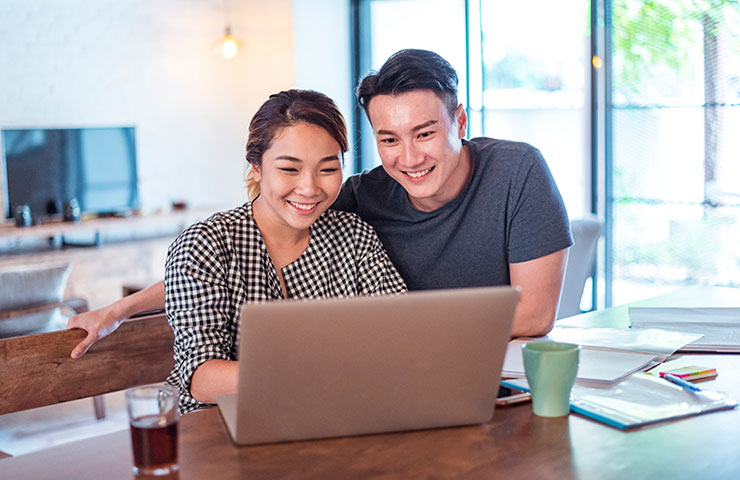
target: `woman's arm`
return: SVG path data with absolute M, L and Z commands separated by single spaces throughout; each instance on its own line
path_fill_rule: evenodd
M 80 328 L 87 331 L 87 335 L 71 352 L 71 358 L 79 358 L 85 354 L 92 344 L 116 330 L 119 325 L 128 317 L 134 314 L 150 310 L 164 309 L 165 303 L 165 293 L 164 282 L 161 281 L 145 289 L 125 297 L 105 307 L 73 316 L 68 320 L 67 329 Z
M 239 307 L 244 301 L 241 291 L 242 286 L 237 275 L 232 275 L 236 268 L 234 256 L 228 240 L 228 233 L 220 220 L 216 220 L 195 224 L 184 231 L 169 248 L 165 268 L 166 315 L 174 334 L 174 349 L 175 369 L 170 378 L 180 389 L 180 412 L 185 413 L 213 402 L 219 394 L 236 391 L 236 365 L 235 344 L 237 337 Z
M 218 396 L 225 394 L 231 394 L 237 392 L 238 364 L 236 361 L 213 359 L 201 364 L 195 371 L 192 376 L 190 388 L 191 395 L 200 403 L 215 403 Z

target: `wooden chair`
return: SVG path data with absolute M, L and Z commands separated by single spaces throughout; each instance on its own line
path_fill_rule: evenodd
M 113 333 L 95 343 L 82 359 L 71 359 L 70 353 L 75 345 L 85 337 L 86 331 L 75 329 L 0 339 L 0 414 L 4 414 L 114 392 L 138 385 L 164 381 L 174 366 L 173 349 L 174 336 L 164 314 L 127 320 Z

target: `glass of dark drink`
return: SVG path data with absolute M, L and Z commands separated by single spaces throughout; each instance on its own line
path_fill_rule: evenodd
M 178 470 L 178 457 L 177 453 L 178 441 L 178 391 L 176 387 L 168 384 L 161 383 L 136 387 L 127 390 L 125 396 L 130 421 L 133 458 L 133 472 L 137 475 L 146 475 L 157 476 L 168 475 Z

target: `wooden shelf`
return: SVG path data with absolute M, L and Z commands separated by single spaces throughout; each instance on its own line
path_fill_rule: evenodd
M 205 218 L 216 212 L 218 208 L 198 208 L 196 209 L 174 210 L 166 213 L 143 215 L 134 215 L 123 217 L 112 217 L 83 220 L 78 223 L 58 221 L 27 227 L 17 227 L 12 224 L 0 225 L 0 240 L 9 240 L 27 238 L 44 238 L 83 233 L 102 233 L 108 230 L 124 228 L 134 230 L 141 228 L 153 226 L 163 226 L 181 230 L 189 225 Z

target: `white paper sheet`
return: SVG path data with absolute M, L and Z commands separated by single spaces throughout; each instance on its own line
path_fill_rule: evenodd
M 593 328 L 565 327 L 555 327 L 546 338 L 553 341 L 608 348 L 655 354 L 666 358 L 684 346 L 695 341 L 701 337 L 701 333 L 690 333 L 653 328 L 643 329 Z
M 660 361 L 660 357 L 652 354 L 612 350 L 607 350 L 589 347 L 582 347 L 579 356 L 579 367 L 577 377 L 579 381 L 601 384 L 611 384 L 619 382 L 632 373 L 652 366 Z M 522 346 L 526 341 L 514 340 L 509 343 L 506 354 L 502 371 L 502 377 L 521 377 L 525 375 L 522 351 Z

